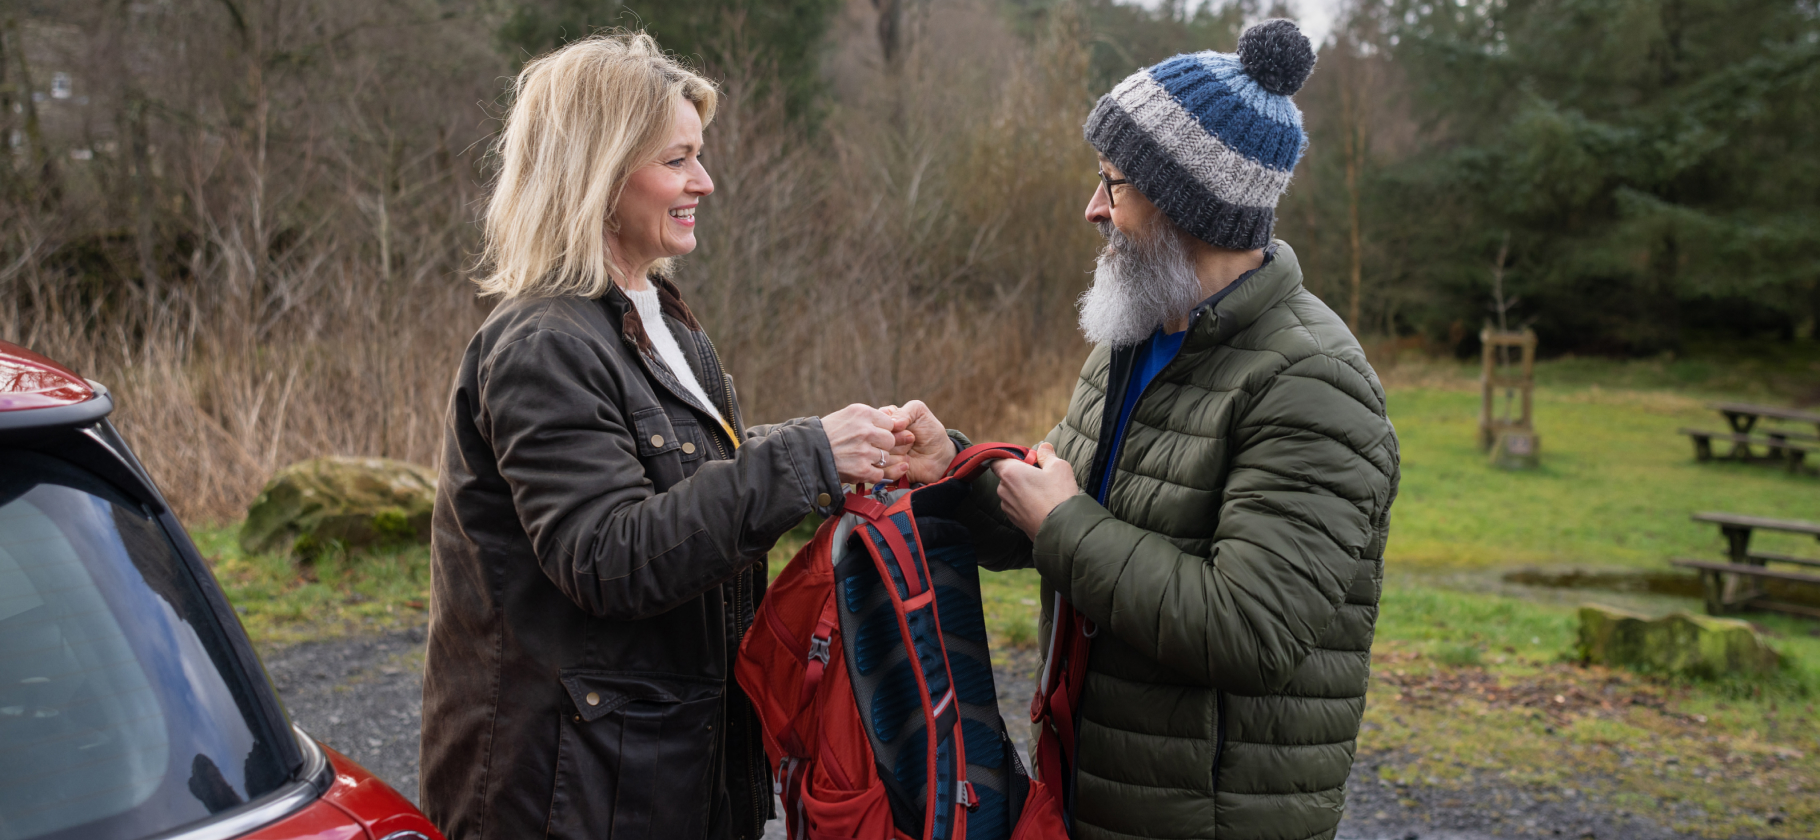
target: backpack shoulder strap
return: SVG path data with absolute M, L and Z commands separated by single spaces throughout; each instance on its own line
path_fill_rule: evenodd
M 1084 685 L 1092 638 L 1098 632 L 1091 620 L 1073 608 L 1065 598 L 1056 593 L 1053 597 L 1054 612 L 1048 653 L 1031 706 L 1031 721 L 1038 726 L 1037 741 L 1032 750 L 1038 777 L 1059 801 L 1065 824 L 1072 826 L 1080 700 Z
M 989 466 L 992 461 L 1005 458 L 1027 461 L 1031 450 L 1026 447 L 1005 443 L 983 443 L 971 446 L 957 454 L 950 465 L 947 475 L 965 481 L 971 481 Z

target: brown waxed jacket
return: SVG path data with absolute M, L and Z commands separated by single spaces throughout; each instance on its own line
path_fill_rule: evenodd
M 732 386 L 704 333 L 668 282 L 656 277 L 665 314 L 701 385 L 743 441 L 737 450 L 707 406 L 698 406 L 653 351 L 631 301 L 615 287 L 599 300 L 572 296 L 508 301 L 493 311 L 464 353 L 446 417 L 443 467 L 433 519 L 433 583 L 421 753 L 423 810 L 451 840 L 553 838 L 757 838 L 771 810 L 770 777 L 749 703 L 732 678 L 730 664 L 765 586 L 765 556 L 776 540 L 812 510 L 829 515 L 842 496 L 830 446 L 817 418 L 743 431 Z

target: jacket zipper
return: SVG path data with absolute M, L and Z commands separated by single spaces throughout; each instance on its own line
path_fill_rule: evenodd
M 744 742 L 738 746 L 746 763 L 746 775 L 750 787 L 749 802 L 752 809 L 752 825 L 761 827 L 765 821 L 766 808 L 764 782 L 769 775 L 768 767 L 753 754 L 751 733 L 742 724 L 741 731 Z M 736 575 L 733 604 L 733 624 L 736 629 L 733 658 L 737 657 L 738 641 L 751 629 L 747 623 L 745 604 L 749 594 L 747 579 L 753 570 L 749 567 Z M 736 663 L 729 661 L 729 674 Z M 727 725 L 729 736 L 732 730 L 730 719 Z M 733 746 L 729 740 L 729 749 Z
M 723 383 L 727 402 L 729 403 L 733 422 L 732 426 L 735 433 L 743 436 L 743 417 L 739 407 L 734 397 L 731 376 L 723 371 Z
M 1213 759 L 1212 776 L 1212 787 L 1214 794 L 1218 793 L 1218 782 L 1226 737 L 1226 712 L 1225 693 L 1216 690 L 1216 745 Z
M 722 389 L 722 401 L 735 435 L 743 434 L 742 422 L 738 415 L 738 410 L 733 398 L 730 375 L 726 373 L 724 364 L 711 338 L 704 331 L 700 333 L 707 344 L 716 367 L 722 375 L 721 379 Z
M 1216 719 L 1215 748 L 1211 770 L 1211 789 L 1216 795 L 1218 791 L 1218 783 L 1226 738 L 1226 702 L 1225 693 L 1215 689 L 1216 709 Z M 1152 378 L 1131 408 L 1134 413 L 1152 384 L 1163 377 L 1164 373 L 1180 359 L 1180 352 Z M 1205 310 L 1198 309 L 1190 313 L 1185 332 L 1191 332 Z M 1115 469 L 1115 465 L 1108 468 Z
M 745 732 L 745 743 L 741 746 L 747 762 L 747 776 L 751 786 L 750 801 L 754 826 L 763 826 L 767 808 L 763 780 L 770 775 L 768 765 L 753 754 L 751 733 Z M 700 334 L 707 345 L 715 366 L 721 374 L 722 406 L 733 434 L 743 434 L 742 422 L 733 399 L 730 376 L 726 373 L 724 364 L 712 339 L 704 330 Z M 748 596 L 746 586 L 747 576 L 753 574 L 749 567 L 735 577 L 734 620 L 737 639 L 741 639 L 750 628 L 747 624 L 745 602 Z M 710 432 L 723 459 L 730 457 L 720 443 L 719 436 Z

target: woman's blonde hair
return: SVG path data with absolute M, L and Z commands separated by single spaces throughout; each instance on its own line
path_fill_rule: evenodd
M 613 282 L 604 231 L 618 229 L 616 210 L 630 173 L 654 159 L 671 137 L 676 96 L 695 105 L 705 127 L 712 120 L 718 96 L 713 83 L 668 57 L 648 34 L 615 30 L 575 42 L 527 63 L 512 85 L 513 101 L 495 150 L 501 165 L 486 211 L 483 262 L 489 272 L 479 282 L 482 294 L 506 297 L 574 295 L 598 298 Z M 667 259 L 654 268 L 664 271 Z

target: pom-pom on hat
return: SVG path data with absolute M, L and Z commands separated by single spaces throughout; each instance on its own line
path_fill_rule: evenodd
M 1307 80 L 1316 60 L 1312 45 L 1292 21 L 1278 19 L 1261 23 L 1244 31 L 1235 54 L 1204 52 L 1178 55 L 1131 75 L 1098 101 L 1084 128 L 1084 137 L 1179 227 L 1211 245 L 1234 250 L 1261 249 L 1268 244 L 1274 221 L 1274 209 L 1308 143 L 1300 112 L 1289 97 Z

